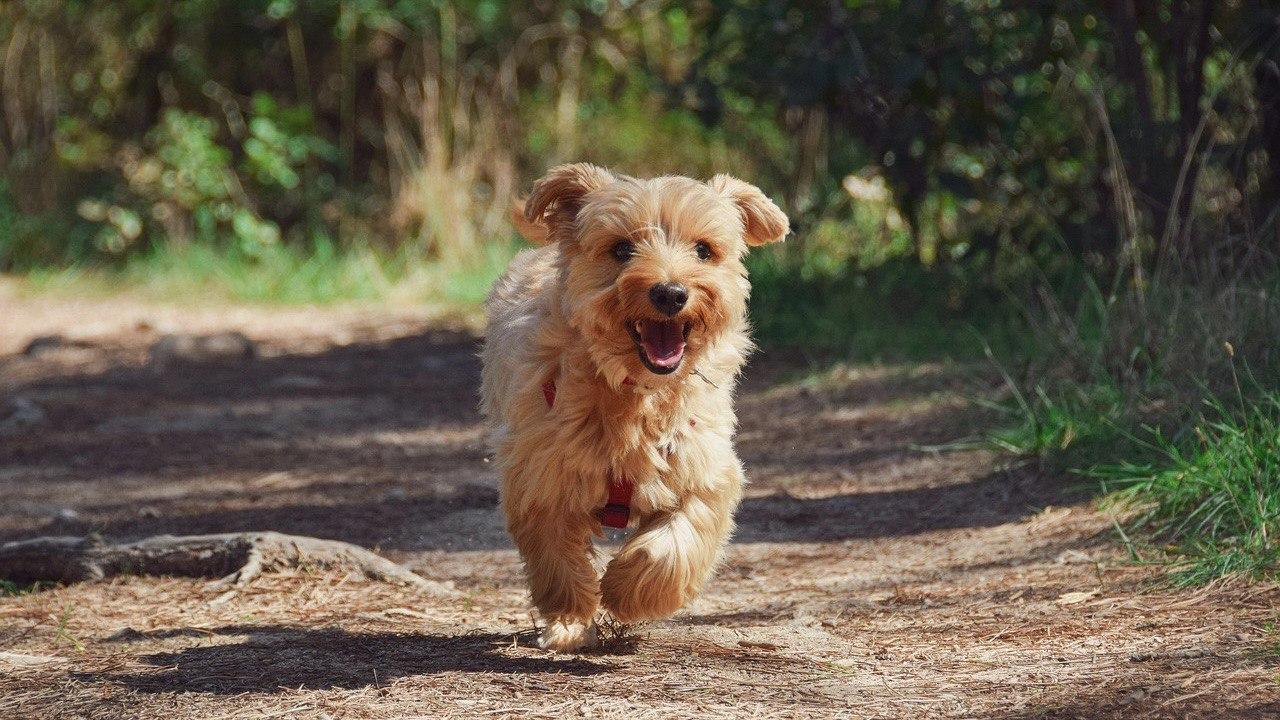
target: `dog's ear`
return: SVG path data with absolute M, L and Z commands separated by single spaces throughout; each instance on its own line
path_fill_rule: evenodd
M 741 214 L 745 231 L 745 239 L 748 245 L 757 246 L 783 240 L 789 231 L 789 221 L 786 215 L 757 187 L 726 174 L 720 174 L 712 178 L 707 185 L 733 201 Z
M 532 191 L 524 205 L 524 217 L 527 222 L 544 226 L 553 232 L 558 224 L 574 220 L 582 205 L 584 195 L 612 184 L 617 179 L 608 170 L 588 163 L 575 163 L 555 167 L 535 183 Z
M 518 200 L 512 204 L 511 213 L 511 220 L 514 227 L 521 236 L 534 245 L 544 245 L 549 241 L 550 233 L 549 228 L 541 222 L 530 221 L 526 217 L 526 205 L 524 200 Z

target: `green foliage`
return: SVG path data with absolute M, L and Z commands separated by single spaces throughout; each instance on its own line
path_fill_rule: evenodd
M 551 163 L 592 159 L 632 172 L 739 173 L 782 201 L 800 229 L 798 245 L 857 246 L 851 262 L 862 269 L 906 252 L 928 265 L 974 260 L 992 271 L 972 280 L 989 284 L 999 273 L 1063 257 L 1117 272 L 1174 251 L 1200 253 L 1185 229 L 1210 225 L 1232 233 L 1264 227 L 1280 181 L 1280 163 L 1264 140 L 1279 120 L 1272 11 L 1263 3 L 1160 2 L 1127 16 L 1114 3 L 1068 2 L 1048 13 L 1036 5 L 982 1 L 838 3 L 802 8 L 783 1 L 510 2 L 219 0 L 183 3 L 87 3 L 47 0 L 0 5 L 0 38 L 9 66 L 0 121 L 0 171 L 27 230 L 7 236 L 0 269 L 118 259 L 165 242 L 236 244 L 249 255 L 274 242 L 395 245 L 417 241 L 438 259 L 480 261 L 484 239 L 498 234 L 508 200 Z M 841 234 L 848 227 L 866 231 L 868 206 L 881 222 L 879 245 Z M 1204 154 L 1183 173 L 1185 156 Z
M 1011 308 L 1001 302 L 1000 296 L 973 290 L 961 266 L 928 270 L 905 258 L 889 261 L 869 272 L 846 265 L 831 273 L 824 262 L 808 262 L 788 257 L 784 252 L 757 251 L 748 261 L 752 287 L 750 306 L 756 339 L 763 347 L 799 350 L 816 359 L 919 360 L 946 358 L 961 360 L 978 360 L 988 344 L 1005 349 L 1018 338 L 1018 319 Z
M 1069 458 L 1071 462 L 1087 462 L 1106 453 L 1119 453 L 1124 440 L 1123 429 L 1129 421 L 1126 402 L 1121 390 L 1113 385 L 1094 384 L 1078 385 L 1067 383 L 1052 393 L 1042 385 L 1035 386 L 1028 397 L 1017 385 L 1010 385 L 1012 401 L 1001 407 L 1014 417 L 1014 422 L 991 432 L 991 440 L 996 447 L 1007 452 L 1049 459 Z
M 279 229 L 272 223 L 258 217 L 240 198 L 240 185 L 231 168 L 231 153 L 215 141 L 216 125 L 209 119 L 172 109 L 164 114 L 161 124 L 147 135 L 146 151 L 138 151 L 121 164 L 127 185 L 116 189 L 115 196 L 107 200 L 86 199 L 81 201 L 77 209 L 81 218 L 99 225 L 95 238 L 96 249 L 118 257 L 144 239 L 145 218 L 157 220 L 152 234 L 157 243 L 178 240 L 217 244 L 224 234 L 233 234 L 244 251 L 249 252 L 279 241 Z
M 297 190 L 300 184 L 302 167 L 315 160 L 331 161 L 337 156 L 336 148 L 326 140 L 314 133 L 314 122 L 310 110 L 304 106 L 282 106 L 269 94 L 258 92 L 252 102 L 254 114 L 248 125 L 250 136 L 244 143 L 244 163 L 247 173 L 265 188 L 278 188 L 284 190 Z M 332 186 L 335 180 L 330 176 L 315 180 L 322 186 Z
M 1115 507 L 1136 511 L 1133 527 L 1152 531 L 1156 539 L 1175 544 L 1181 558 L 1176 566 L 1175 581 L 1186 584 L 1200 583 L 1224 575 L 1274 576 L 1280 569 L 1280 546 L 1275 541 L 1280 529 L 1280 394 L 1265 394 L 1233 409 L 1221 400 L 1210 401 L 1209 412 L 1195 423 L 1184 439 L 1174 440 L 1152 430 L 1150 448 L 1159 455 L 1156 463 L 1124 463 L 1096 466 L 1089 474 L 1101 480 Z

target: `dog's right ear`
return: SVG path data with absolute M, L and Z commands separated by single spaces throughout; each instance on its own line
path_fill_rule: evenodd
M 788 217 L 757 187 L 726 174 L 721 174 L 713 177 L 708 183 L 710 187 L 732 200 L 738 208 L 743 220 L 745 240 L 752 247 L 784 240 L 790 229 Z
M 524 205 L 524 217 L 527 222 L 549 228 L 551 236 L 555 234 L 555 229 L 561 224 L 573 221 L 581 208 L 584 195 L 607 186 L 616 181 L 616 177 L 606 169 L 587 163 L 576 163 L 555 167 L 542 178 L 536 182 Z

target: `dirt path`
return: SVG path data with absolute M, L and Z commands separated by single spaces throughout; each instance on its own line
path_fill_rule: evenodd
M 598 653 L 558 658 L 536 650 L 517 559 L 502 531 L 475 404 L 478 369 L 474 332 L 411 311 L 347 310 L 234 311 L 157 308 L 121 300 L 75 305 L 0 294 L 0 421 L 19 397 L 44 417 L 0 435 L 0 539 L 94 532 L 110 537 L 264 529 L 342 539 L 372 547 L 457 591 L 437 596 L 322 572 L 275 573 L 230 596 L 190 579 L 123 579 L 0 597 L 0 717 L 66 718 L 743 717 L 1011 718 L 1280 717 L 1275 587 L 1235 585 L 1191 592 L 1149 589 L 1156 570 L 1129 565 L 1109 537 L 1109 521 L 1052 478 L 954 442 L 974 435 L 989 418 L 964 399 L 981 388 L 958 370 L 929 365 L 839 369 L 810 376 L 799 363 L 765 355 L 752 364 L 740 396 L 740 446 L 752 483 L 725 566 L 706 595 L 673 619 Z M 235 328 L 257 341 L 259 357 L 212 367 L 148 368 L 147 348 L 163 331 L 210 332 Z M 30 356 L 20 352 L 35 335 L 63 334 Z

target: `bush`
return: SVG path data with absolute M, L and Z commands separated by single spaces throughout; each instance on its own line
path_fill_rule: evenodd
M 947 358 L 964 361 L 980 359 L 985 346 L 993 345 L 1008 353 L 1015 338 L 1018 318 L 1013 308 L 1001 301 L 1001 296 L 973 282 L 963 265 L 926 269 L 910 258 L 899 257 L 874 268 L 862 269 L 850 261 L 830 269 L 820 262 L 811 264 L 812 255 L 793 257 L 782 251 L 757 251 L 748 260 L 752 291 L 750 303 L 755 338 L 763 347 L 801 350 L 815 359 L 916 360 Z

